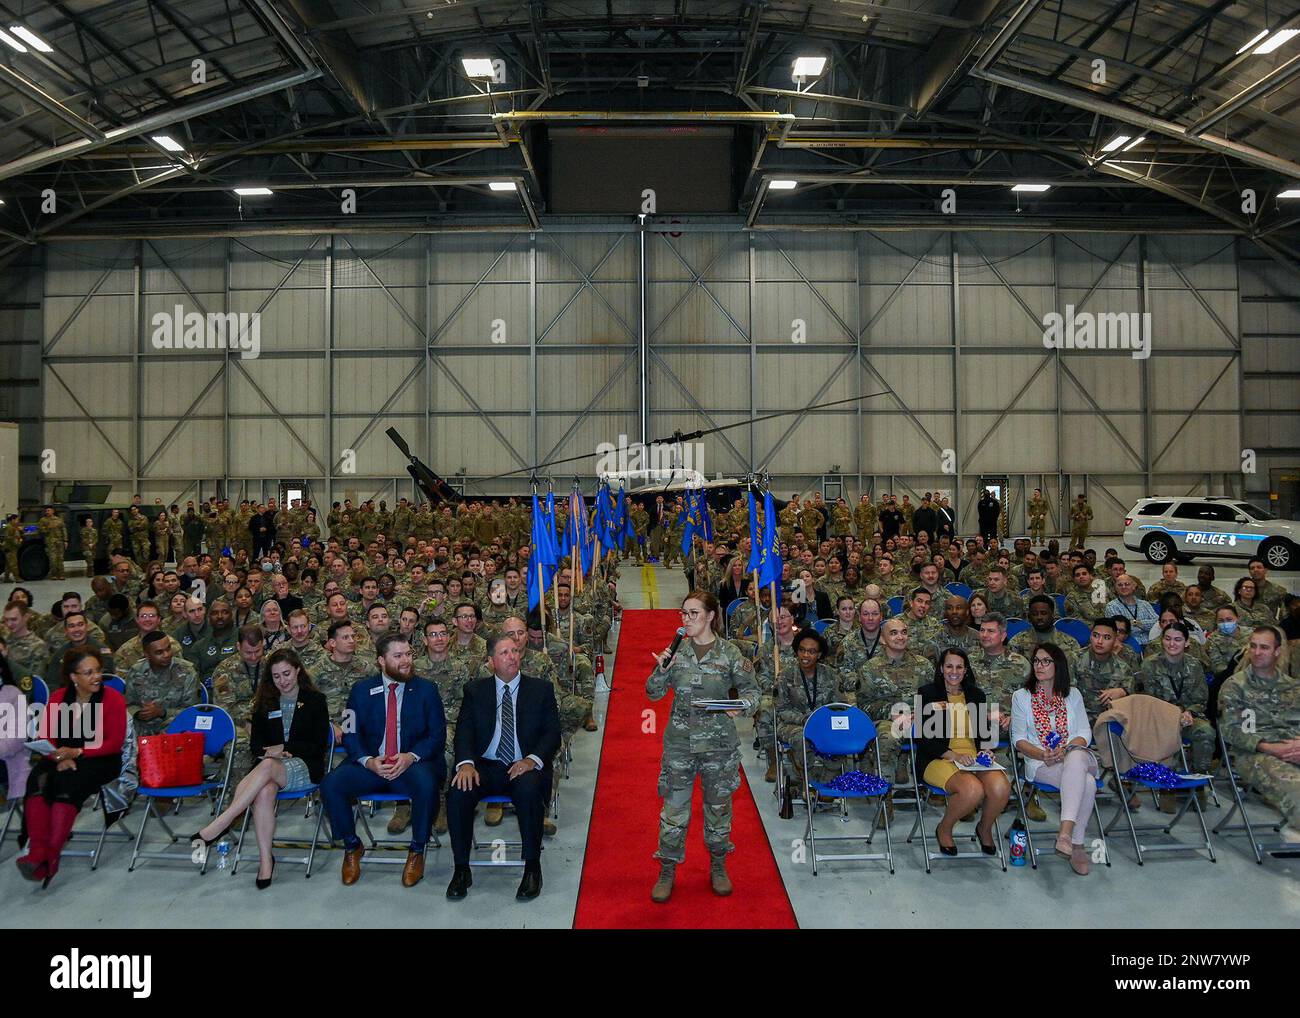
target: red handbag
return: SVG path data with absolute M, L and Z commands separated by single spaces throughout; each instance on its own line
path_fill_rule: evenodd
M 202 779 L 204 736 L 197 732 L 183 732 L 139 737 L 138 767 L 141 786 L 151 788 L 167 788 L 200 784 Z

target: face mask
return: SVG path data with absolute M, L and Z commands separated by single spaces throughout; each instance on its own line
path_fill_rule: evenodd
M 1218 628 L 1220 632 L 1226 635 L 1230 635 L 1234 634 L 1239 624 L 1235 621 L 1223 621 L 1218 623 Z

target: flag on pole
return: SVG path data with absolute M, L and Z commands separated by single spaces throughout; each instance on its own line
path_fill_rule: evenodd
M 532 529 L 531 538 L 532 550 L 528 563 L 528 602 L 530 611 L 537 608 L 555 573 L 558 560 L 558 550 L 554 542 L 554 536 L 542 512 L 538 497 L 534 493 L 532 508 Z
M 747 490 L 749 531 L 751 543 L 751 549 L 746 569 L 748 573 L 752 574 L 760 568 L 763 539 L 757 513 L 757 508 L 752 489 Z
M 696 534 L 706 541 L 712 540 L 712 525 L 704 489 L 687 490 L 682 514 L 679 519 L 684 525 L 681 547 L 683 555 L 689 554 Z
M 760 586 L 775 584 L 774 610 L 780 602 L 780 587 L 782 579 L 783 566 L 779 551 L 778 530 L 774 523 L 776 518 L 772 496 L 769 490 L 764 496 L 764 507 L 763 548 L 758 577 Z

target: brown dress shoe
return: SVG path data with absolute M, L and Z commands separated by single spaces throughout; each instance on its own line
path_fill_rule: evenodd
M 361 869 L 361 861 L 364 854 L 364 848 L 360 846 L 354 849 L 346 850 L 344 854 L 342 869 L 342 882 L 346 887 L 354 884 L 359 880 Z
M 586 732 L 596 732 L 598 729 L 597 722 L 595 721 L 593 713 L 588 712 L 584 720 L 583 725 Z
M 413 887 L 423 878 L 425 862 L 424 852 L 409 852 L 402 874 L 402 883 L 404 887 Z

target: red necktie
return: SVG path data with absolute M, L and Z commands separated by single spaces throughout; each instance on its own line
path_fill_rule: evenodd
M 388 687 L 388 693 L 386 714 L 385 745 L 387 751 L 386 762 L 391 762 L 397 754 L 398 746 L 398 723 L 397 684 L 389 682 Z

